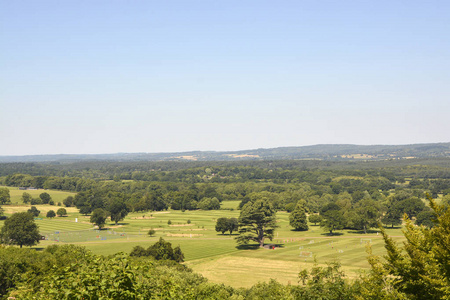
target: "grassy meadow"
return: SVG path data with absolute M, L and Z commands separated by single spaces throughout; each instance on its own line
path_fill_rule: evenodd
M 179 245 L 185 255 L 185 263 L 195 271 L 202 274 L 213 282 L 222 283 L 236 287 L 248 287 L 260 281 L 267 281 L 273 278 L 284 284 L 297 283 L 298 272 L 302 269 L 311 268 L 316 260 L 319 265 L 324 265 L 328 262 L 339 261 L 348 277 L 355 277 L 362 271 L 368 269 L 366 246 L 370 244 L 375 254 L 384 254 L 384 242 L 376 230 L 366 234 L 347 230 L 337 231 L 337 235 L 329 236 L 319 227 L 312 224 L 307 232 L 293 231 L 289 225 L 288 212 L 277 212 L 278 228 L 275 233 L 275 239 L 271 242 L 279 246 L 274 249 L 253 249 L 249 247 L 239 250 L 234 239 L 237 235 L 222 234 L 215 231 L 216 220 L 221 217 L 239 217 L 239 212 L 236 208 L 240 202 L 234 201 L 222 202 L 222 210 L 208 211 L 172 211 L 137 213 L 130 213 L 119 225 L 109 222 L 104 230 L 96 230 L 89 222 L 89 216 L 81 216 L 76 208 L 66 208 L 69 214 L 65 217 L 45 218 L 46 212 L 51 209 L 56 210 L 60 207 L 47 205 L 36 205 L 41 214 L 36 220 L 41 233 L 47 238 L 35 247 L 40 248 L 53 244 L 70 243 L 84 246 L 96 253 L 107 255 L 119 252 L 130 252 L 133 247 L 139 245 L 147 248 L 161 237 L 170 242 L 175 246 Z M 13 205 L 3 205 L 6 215 L 21 211 L 25 211 L 31 206 L 20 204 L 20 197 L 23 192 L 10 187 Z M 56 203 L 73 193 L 54 191 L 47 191 Z M 404 239 L 400 228 L 388 229 L 391 236 L 400 241 Z M 148 237 L 147 232 L 151 228 L 157 231 L 153 237 Z M 35 197 L 44 191 L 27 191 Z M 0 220 L 0 227 L 4 224 Z

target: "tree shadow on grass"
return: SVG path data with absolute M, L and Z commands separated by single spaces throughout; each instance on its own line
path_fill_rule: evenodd
M 256 250 L 260 248 L 259 245 L 260 244 L 242 244 L 244 245 L 239 245 L 235 247 L 239 250 Z
M 393 227 L 390 225 L 386 226 L 383 226 L 383 228 L 387 230 L 392 229 L 400 229 L 403 227 L 399 226 L 393 226 Z
M 234 233 L 230 235 L 231 234 L 225 233 L 226 234 L 217 233 L 216 236 L 231 237 L 237 236 L 240 234 L 238 233 Z
M 327 232 L 328 233 L 323 233 L 320 235 L 329 236 L 341 236 L 344 234 L 340 232 L 335 232 L 331 233 Z
M 376 233 L 380 231 L 376 230 L 367 230 L 367 232 L 365 233 L 364 230 L 352 230 L 348 231 L 348 233 L 355 234 L 376 234 Z
M 117 225 L 114 223 L 109 223 L 108 226 L 119 226 L 120 225 L 125 226 L 131 224 L 129 223 L 118 222 Z

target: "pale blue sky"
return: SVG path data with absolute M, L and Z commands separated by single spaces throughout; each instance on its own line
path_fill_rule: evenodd
M 230 150 L 340 143 L 367 144 L 402 144 L 450 141 L 450 1 L 179 1 L 43 1 L 0 1 L 0 155 L 75 153 L 162 152 L 200 150 Z

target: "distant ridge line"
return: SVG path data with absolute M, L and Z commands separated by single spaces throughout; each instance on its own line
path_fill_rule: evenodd
M 167 152 L 145 153 L 146 152 L 130 153 L 90 154 L 47 154 L 16 156 L 0 156 L 0 163 L 53 162 L 100 161 L 218 161 L 251 160 L 307 159 L 336 160 L 376 160 L 421 158 L 436 157 L 450 157 L 450 142 L 445 143 L 430 143 L 399 145 L 366 145 L 344 144 L 321 144 L 306 146 L 292 146 L 272 148 L 261 148 L 248 150 L 228 151 L 201 151 Z

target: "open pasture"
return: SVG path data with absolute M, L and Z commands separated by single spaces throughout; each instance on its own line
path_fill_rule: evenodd
M 63 202 L 63 200 L 69 196 L 75 196 L 76 193 L 70 192 L 51 190 L 40 189 L 30 190 L 21 190 L 20 191 L 18 187 L 5 187 L 10 190 L 11 202 L 13 204 L 23 204 L 22 197 L 23 193 L 26 192 L 30 194 L 33 198 L 38 198 L 40 194 L 45 192 L 49 194 L 54 202 L 55 202 L 56 205 L 58 202 Z M 2 186 L 0 187 L 4 187 L 6 186 Z
M 36 247 L 44 247 L 51 244 L 72 243 L 84 246 L 96 253 L 107 255 L 119 252 L 129 253 L 134 246 L 148 247 L 162 237 L 175 246 L 179 245 L 185 255 L 185 264 L 214 282 L 227 284 L 237 287 L 248 287 L 260 281 L 268 281 L 271 277 L 285 284 L 296 282 L 299 270 L 312 268 L 315 261 L 320 265 L 335 261 L 341 262 L 343 269 L 350 278 L 354 278 L 363 270 L 368 268 L 366 246 L 370 244 L 374 253 L 380 255 L 384 253 L 384 242 L 375 229 L 366 235 L 361 232 L 347 231 L 337 231 L 336 235 L 330 236 L 319 227 L 311 224 L 308 231 L 293 231 L 288 222 L 289 213 L 277 212 L 277 228 L 273 242 L 265 241 L 277 245 L 275 249 L 238 249 L 235 239 L 236 233 L 223 235 L 215 231 L 216 220 L 221 217 L 239 217 L 239 210 L 228 210 L 237 207 L 237 201 L 222 204 L 228 209 L 211 211 L 174 211 L 131 213 L 122 221 L 117 224 L 108 221 L 106 230 L 96 230 L 89 222 L 89 216 L 83 216 L 74 208 L 69 208 L 67 217 L 46 218 L 43 212 L 59 207 L 39 204 L 38 208 L 42 212 L 37 221 L 41 232 L 47 238 Z M 9 213 L 26 210 L 30 206 L 19 206 L 5 205 L 4 207 Z M 389 234 L 399 241 L 404 239 L 399 228 L 387 230 Z M 150 228 L 155 229 L 155 234 L 152 238 L 146 234 Z

